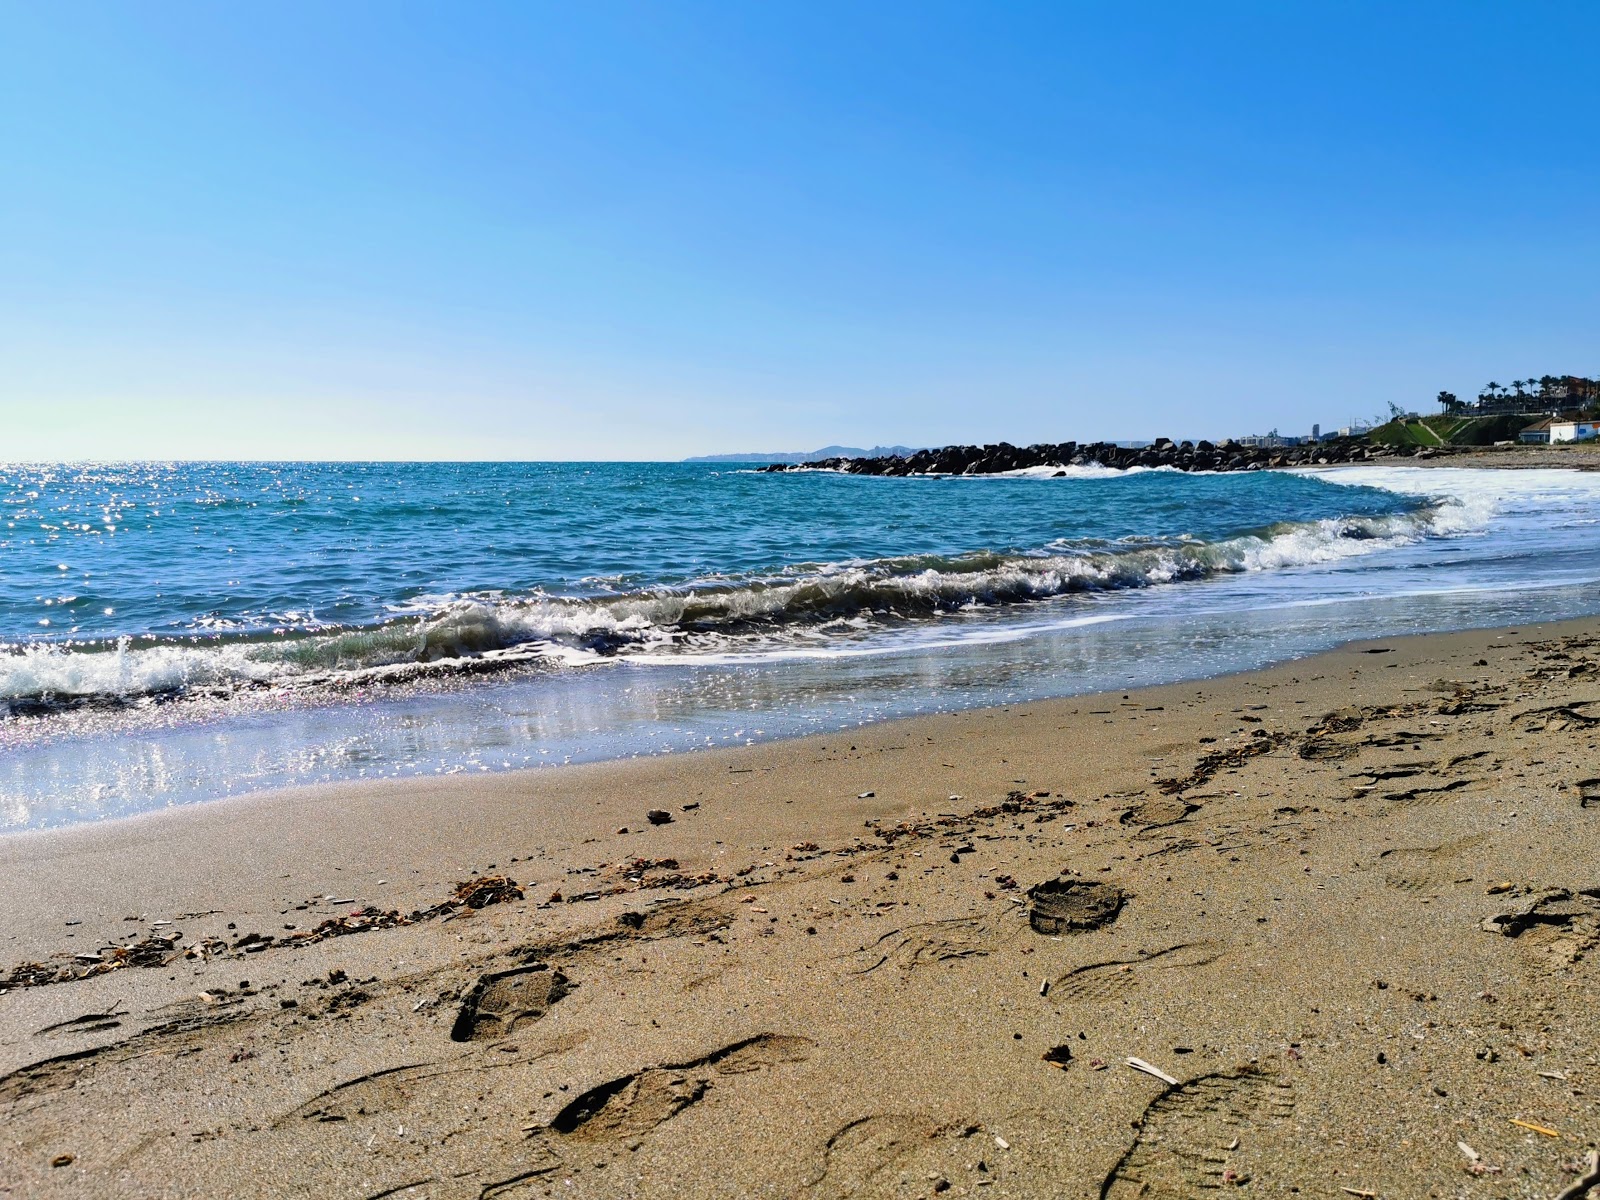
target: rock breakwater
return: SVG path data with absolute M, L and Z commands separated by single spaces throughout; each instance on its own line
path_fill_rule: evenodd
M 1186 471 L 1238 471 L 1370 461 L 1398 456 L 1396 450 L 1355 438 L 1292 446 L 1254 446 L 1231 440 L 1214 443 L 1206 440 L 1175 442 L 1163 437 L 1144 447 L 1127 447 L 1105 442 L 1042 444 L 1020 447 L 1004 442 L 981 446 L 957 445 L 918 451 L 909 455 L 866 458 L 833 458 L 806 464 L 772 464 L 761 469 L 770 472 L 807 469 L 830 469 L 853 474 L 887 476 L 932 475 L 984 475 L 1053 467 L 1065 472 L 1068 467 L 1097 466 L 1116 469 L 1168 467 Z M 1424 450 L 1421 455 L 1431 457 L 1440 451 Z

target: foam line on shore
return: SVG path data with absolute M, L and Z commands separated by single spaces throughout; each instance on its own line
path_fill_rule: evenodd
M 957 556 L 925 555 L 791 567 L 775 574 L 588 598 L 459 599 L 424 617 L 408 616 L 378 625 L 287 636 L 164 640 L 153 644 L 27 645 L 0 657 L 0 701 L 30 709 L 275 687 L 344 686 L 438 673 L 469 673 L 537 663 L 577 665 L 620 655 L 737 653 L 742 650 L 816 650 L 804 641 L 835 642 L 949 613 L 1048 600 L 1079 593 L 1109 592 L 1331 562 L 1475 527 L 1477 515 L 1445 501 L 1409 513 L 1280 523 L 1212 543 L 1184 537 L 1055 542 L 1026 555 L 979 551 Z

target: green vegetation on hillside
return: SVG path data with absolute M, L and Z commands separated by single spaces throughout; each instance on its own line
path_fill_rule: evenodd
M 1479 417 L 1442 414 L 1422 417 L 1400 417 L 1374 429 L 1368 435 L 1369 441 L 1390 446 L 1458 446 L 1489 445 L 1496 441 L 1513 440 L 1530 419 L 1514 414 L 1501 414 Z

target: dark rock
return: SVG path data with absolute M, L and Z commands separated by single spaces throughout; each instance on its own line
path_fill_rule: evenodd
M 1243 471 L 1367 461 L 1396 455 L 1393 448 L 1345 439 L 1292 447 L 1245 446 L 1233 440 L 1176 443 L 1162 436 L 1146 447 L 1132 448 L 1106 443 L 1081 444 L 1074 441 L 1018 447 L 1004 441 L 980 446 L 958 445 L 872 459 L 831 459 L 809 464 L 774 464 L 761 469 L 772 472 L 800 469 L 830 469 L 856 475 L 895 477 L 922 476 L 986 475 L 1039 467 L 1058 468 L 1096 464 L 1117 469 L 1136 467 L 1172 467 L 1187 471 Z M 1437 457 L 1455 452 L 1448 447 L 1401 451 L 1423 457 Z

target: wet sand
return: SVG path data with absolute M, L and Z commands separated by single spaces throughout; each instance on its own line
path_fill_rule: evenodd
M 1600 641 L 1591 622 L 1384 640 L 1229 679 L 903 721 L 758 747 L 543 772 L 305 790 L 0 841 L 0 1169 L 0 1194 L 23 1196 L 607 1197 L 788 1196 L 1191 1197 L 1237 1186 L 1241 1193 L 1401 1197 L 1555 1197 L 1600 1133 Z M 1176 1082 L 1125 1065 L 1136 1057 Z

